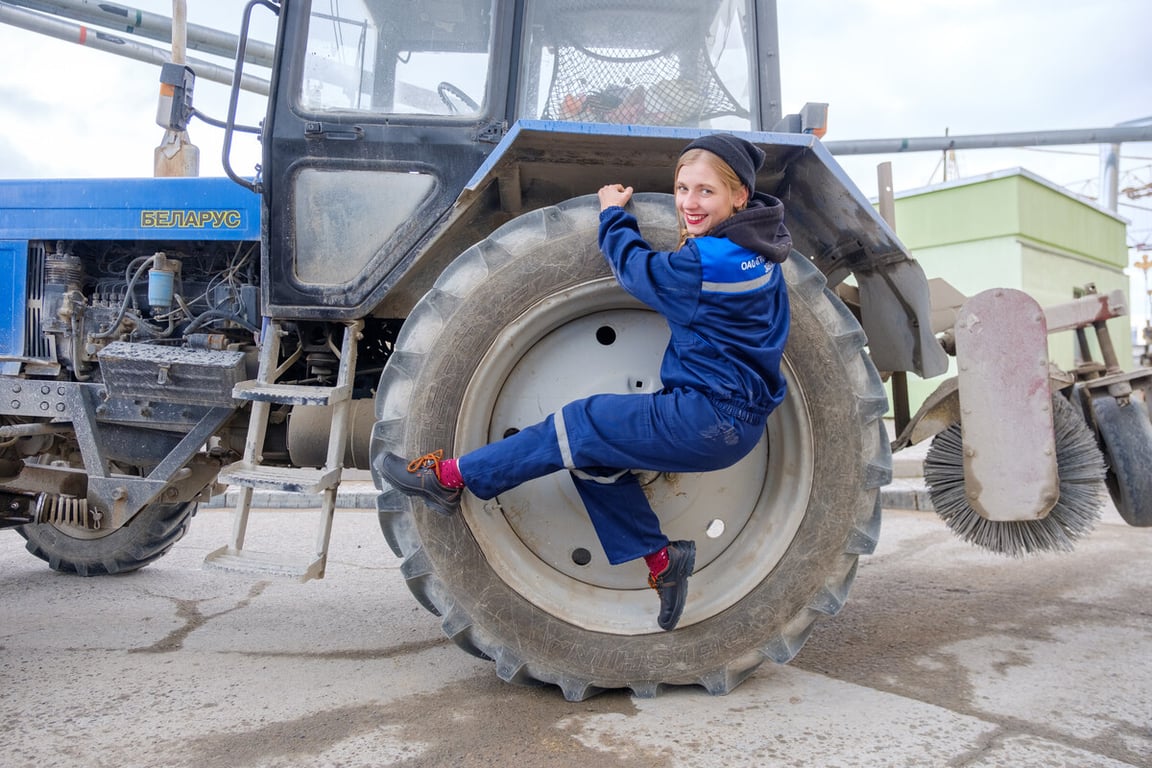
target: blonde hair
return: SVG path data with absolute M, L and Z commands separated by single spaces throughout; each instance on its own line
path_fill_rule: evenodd
M 721 181 L 727 186 L 733 195 L 739 194 L 741 190 L 748 191 L 732 168 L 716 154 L 700 148 L 688 149 L 681 155 L 675 167 L 673 183 L 675 190 L 675 185 L 682 167 L 699 162 L 703 162 L 710 166 L 720 177 Z M 679 212 L 677 212 L 677 219 L 679 230 L 679 243 L 677 247 L 683 247 L 689 236 L 686 225 Z M 744 203 L 733 211 L 743 210 L 747 205 L 747 198 Z

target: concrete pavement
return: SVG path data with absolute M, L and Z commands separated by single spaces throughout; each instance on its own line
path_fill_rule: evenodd
M 8 768 L 67 766 L 271 767 L 276 766 L 657 766 L 1100 766 L 1152 766 L 1152 609 L 1146 584 L 1152 568 L 1152 531 L 1127 528 L 1113 512 L 1074 553 L 1015 561 L 984 553 L 957 541 L 931 512 L 889 510 L 876 554 L 863 559 L 851 597 L 840 615 L 822 620 L 790 666 L 765 665 L 731 695 L 715 698 L 696 688 L 673 689 L 645 701 L 617 692 L 570 704 L 553 688 L 521 688 L 500 682 L 491 663 L 467 656 L 443 637 L 437 620 L 414 602 L 369 510 L 338 513 L 327 579 L 304 584 L 202 569 L 203 555 L 225 542 L 231 526 L 228 511 L 202 509 L 189 534 L 160 562 L 128 577 L 84 579 L 57 574 L 26 553 L 16 533 L 0 531 L 0 712 L 0 761 Z M 274 548 L 308 545 L 314 516 L 297 511 L 254 512 L 249 541 Z

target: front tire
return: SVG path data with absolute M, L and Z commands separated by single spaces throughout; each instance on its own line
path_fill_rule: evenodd
M 572 701 L 609 688 L 626 688 L 646 697 L 665 684 L 700 684 L 714 694 L 727 693 L 766 659 L 785 663 L 800 649 L 818 615 L 838 612 L 854 576 L 858 556 L 873 551 L 879 528 L 879 488 L 891 480 L 891 456 L 881 417 L 888 405 L 881 383 L 863 349 L 865 337 L 849 311 L 826 289 L 822 273 L 795 252 L 783 266 L 790 289 L 792 328 L 783 368 L 790 389 L 752 454 L 727 471 L 646 478 L 648 492 L 667 536 L 698 541 L 697 565 L 681 625 L 669 634 L 655 628 L 656 596 L 646 587 L 642 563 L 609 567 L 565 472 L 530 482 L 488 503 L 466 495 L 461 515 L 445 519 L 383 485 L 378 504 L 382 528 L 418 601 L 443 618 L 443 631 L 464 649 L 495 661 L 497 674 L 506 681 L 556 683 Z M 659 361 L 669 333 L 662 318 L 629 298 L 617 285 L 596 246 L 599 203 L 587 196 L 516 218 L 458 257 L 409 316 L 379 386 L 372 452 L 414 456 L 439 447 L 455 456 L 538 420 L 573 398 L 604 391 L 658 390 Z M 670 195 L 635 195 L 632 207 L 653 247 L 674 248 L 677 229 Z
M 112 531 L 104 532 L 65 525 L 48 523 L 22 526 L 16 530 L 27 540 L 27 550 L 48 563 L 53 570 L 85 576 L 107 575 L 135 571 L 162 557 L 186 532 L 197 507 L 195 501 L 173 504 L 154 503 L 139 511 L 127 525 Z

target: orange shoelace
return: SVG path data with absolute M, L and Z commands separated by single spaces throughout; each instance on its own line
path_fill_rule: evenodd
M 407 471 L 414 474 L 426 468 L 431 468 L 438 482 L 441 481 L 440 465 L 443 458 L 443 449 L 438 449 L 410 461 L 407 467 Z

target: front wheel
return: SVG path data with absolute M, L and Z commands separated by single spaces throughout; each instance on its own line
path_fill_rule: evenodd
M 153 503 L 141 510 L 123 527 L 109 531 L 92 530 L 64 524 L 48 523 L 22 526 L 16 530 L 27 540 L 26 548 L 34 555 L 46 561 L 53 570 L 87 576 L 122 573 L 138 570 L 163 556 L 186 533 L 190 520 L 198 507 L 194 501 L 173 504 Z
M 826 289 L 823 275 L 795 252 L 783 267 L 790 289 L 792 328 L 783 368 L 789 395 L 770 418 L 763 439 L 750 455 L 726 471 L 645 477 L 647 492 L 669 538 L 697 541 L 696 567 L 681 623 L 671 634 L 656 629 L 657 599 L 646 585 L 643 563 L 609 566 L 566 472 L 540 478 L 486 503 L 466 495 L 461 515 L 443 518 L 381 483 L 379 507 L 382 526 L 416 599 L 443 618 L 444 632 L 469 652 L 495 660 L 497 674 L 506 681 L 556 683 L 572 701 L 608 688 L 629 688 L 638 695 L 653 695 L 662 684 L 700 684 L 713 693 L 726 693 L 766 659 L 785 663 L 800 649 L 816 617 L 839 610 L 854 576 L 858 555 L 872 551 L 879 531 L 878 489 L 891 479 L 891 457 L 881 417 L 888 404 L 878 376 L 863 350 L 865 337 L 850 312 Z M 663 319 L 622 292 L 596 247 L 599 205 L 589 196 L 516 218 L 458 257 L 408 317 L 379 387 L 372 464 L 385 450 L 412 457 L 438 447 L 456 456 L 543 418 L 573 399 L 598 392 L 658 391 L 660 359 L 669 334 Z M 674 247 L 676 226 L 671 196 L 644 194 L 632 199 L 642 230 L 654 247 Z

